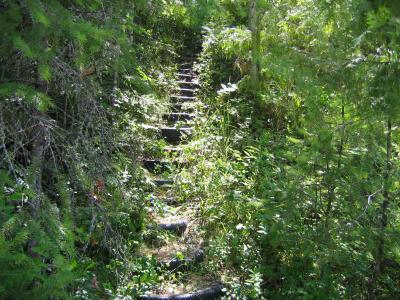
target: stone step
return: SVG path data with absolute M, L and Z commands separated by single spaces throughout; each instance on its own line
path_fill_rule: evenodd
M 179 102 L 191 101 L 195 101 L 196 99 L 196 97 L 192 96 L 176 95 L 171 95 L 170 97 L 172 101 Z
M 161 130 L 161 136 L 168 142 L 173 144 L 174 143 L 178 143 L 186 136 L 190 135 L 190 134 L 192 130 L 191 128 L 180 128 L 178 129 L 174 127 L 162 127 Z
M 180 112 L 177 112 L 173 113 L 163 114 L 163 120 L 171 122 L 180 121 L 188 121 L 193 119 L 194 117 L 194 115 L 192 114 Z
M 169 171 L 174 168 L 178 167 L 178 165 L 179 165 L 177 161 L 165 161 L 161 160 L 145 159 L 143 162 L 144 167 L 151 172 L 161 173 L 167 171 Z

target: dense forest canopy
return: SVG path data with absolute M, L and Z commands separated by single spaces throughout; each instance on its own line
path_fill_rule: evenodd
M 148 161 L 169 162 L 173 165 L 157 173 L 173 179 L 174 199 L 194 214 L 191 218 L 206 258 L 190 272 L 196 279 L 211 274 L 224 286 L 220 299 L 400 299 L 400 129 L 400 2 L 396 0 L 125 0 L 2 0 L 0 4 L 0 225 L 0 299 L 141 299 L 142 295 L 165 282 L 186 285 L 184 272 L 169 272 L 151 255 L 145 255 L 144 246 L 170 242 L 173 238 L 161 230 L 154 230 L 156 214 L 170 209 L 153 199 L 158 197 L 155 175 L 148 172 Z M 168 129 L 191 134 L 179 151 L 179 159 L 163 134 Z M 173 98 L 194 101 L 190 114 L 171 111 Z M 158 127 L 172 117 L 179 119 L 174 127 Z M 186 256 L 178 250 L 174 258 L 183 260 Z M 191 118 L 185 124 L 179 118 Z

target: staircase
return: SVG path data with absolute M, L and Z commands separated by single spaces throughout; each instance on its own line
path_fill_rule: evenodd
M 192 203 L 180 203 L 174 195 L 173 188 L 174 183 L 173 176 L 164 176 L 169 172 L 176 172 L 184 163 L 178 159 L 182 152 L 182 144 L 191 138 L 193 130 L 189 123 L 195 118 L 196 92 L 198 82 L 195 73 L 192 68 L 193 62 L 181 64 L 177 74 L 179 88 L 171 97 L 171 102 L 170 112 L 162 116 L 163 124 L 157 127 L 160 136 L 170 145 L 164 148 L 165 152 L 171 154 L 168 159 L 147 159 L 143 161 L 144 167 L 152 174 L 154 183 L 156 187 L 152 199 L 154 206 L 163 209 L 154 209 L 152 213 L 153 222 L 148 229 L 152 238 L 141 254 L 155 258 L 162 271 L 160 284 L 154 287 L 139 298 L 143 300 L 207 300 L 220 299 L 223 294 L 223 287 L 219 279 L 203 271 L 201 265 L 206 259 L 196 217 L 197 205 Z

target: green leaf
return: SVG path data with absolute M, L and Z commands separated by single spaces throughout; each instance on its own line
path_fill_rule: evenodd
M 30 0 L 32 1 L 27 1 L 27 4 L 29 8 L 33 18 L 35 20 L 46 27 L 49 27 L 50 25 L 50 21 L 46 14 L 45 10 L 43 9 L 42 4 L 38 1 Z
M 391 13 L 386 7 L 382 6 L 381 6 L 376 13 L 372 12 L 369 13 L 367 17 L 367 23 L 370 29 L 378 29 L 382 27 L 389 21 L 391 17 Z
M 0 169 L 0 187 L 1 187 L 7 184 L 12 184 L 13 181 L 11 180 L 10 176 L 9 176 L 7 171 L 3 169 Z
M 51 73 L 49 65 L 45 64 L 40 64 L 38 68 L 39 76 L 40 74 L 41 79 L 47 81 L 47 82 L 51 80 Z
M 180 260 L 183 260 L 184 258 L 184 254 L 182 252 L 178 251 L 176 254 L 176 258 Z
M 32 87 L 24 84 L 14 83 L 8 83 L 0 85 L 0 97 L 5 98 L 16 96 L 21 98 L 32 105 L 38 110 L 43 112 L 52 106 L 52 99 L 47 95 L 38 91 Z
M 21 36 L 16 36 L 13 40 L 14 47 L 22 52 L 25 56 L 29 58 L 33 58 L 34 57 L 34 53 L 27 43 L 23 40 Z

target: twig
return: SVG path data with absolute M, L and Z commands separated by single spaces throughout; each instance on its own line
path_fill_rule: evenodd
M 9 156 L 6 145 L 5 144 L 5 139 L 4 126 L 2 110 L 0 110 L 0 131 L 1 143 L 0 147 L 3 148 L 4 154 L 8 164 L 11 172 L 14 177 L 15 181 L 17 178 L 16 173 L 12 162 Z
M 381 188 L 368 196 L 367 200 L 367 204 L 364 209 L 362 213 L 354 220 L 357 221 L 364 215 L 371 204 L 372 204 L 373 200 L 373 199 L 377 193 L 381 192 L 383 189 L 383 187 L 381 187 Z

